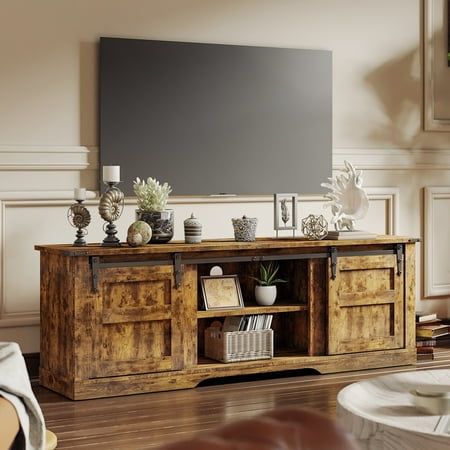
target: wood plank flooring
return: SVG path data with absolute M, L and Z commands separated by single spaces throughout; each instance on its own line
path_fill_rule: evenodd
M 73 402 L 42 387 L 36 387 L 35 391 L 44 413 L 48 429 L 52 430 L 58 437 L 58 449 L 97 449 L 120 450 L 149 449 L 170 441 L 189 437 L 196 433 L 211 429 L 227 421 L 251 417 L 274 408 L 288 406 L 301 406 L 331 415 L 335 414 L 337 392 L 348 384 L 362 379 L 393 372 L 439 368 L 450 368 L 450 349 L 438 348 L 435 360 L 419 362 L 416 366 L 408 366 L 392 368 L 350 372 L 342 374 L 296 376 L 260 379 L 248 378 L 244 381 L 204 386 L 194 389 Z

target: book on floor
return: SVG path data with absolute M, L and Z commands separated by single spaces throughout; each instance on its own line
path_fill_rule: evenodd
M 434 353 L 434 347 L 418 347 L 416 350 L 418 355 L 419 354 Z
M 425 313 L 418 311 L 417 311 L 415 315 L 416 317 L 416 322 L 420 323 L 425 322 L 435 321 L 437 318 L 437 314 L 435 313 Z
M 450 348 L 450 334 L 445 334 L 447 335 L 438 336 L 436 339 L 436 345 L 437 347 Z
M 435 347 L 437 343 L 436 338 L 422 338 L 418 337 L 416 341 L 416 348 L 423 347 Z
M 420 354 L 421 353 L 417 354 L 417 361 L 432 360 L 434 360 L 434 354 L 432 353 L 426 353 Z
M 445 335 L 449 333 L 450 331 L 450 326 L 448 325 L 442 324 L 438 324 L 436 325 L 421 325 L 416 327 L 416 336 L 423 337 L 429 337 L 431 338 Z

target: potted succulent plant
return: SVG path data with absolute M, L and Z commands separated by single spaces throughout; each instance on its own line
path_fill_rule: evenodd
M 161 184 L 155 179 L 150 177 L 145 181 L 138 178 L 133 182 L 133 190 L 137 197 L 137 202 L 138 208 L 136 211 L 136 220 L 141 220 L 149 224 L 152 230 L 152 235 L 150 243 L 165 243 L 172 239 L 174 231 L 174 212 L 170 209 L 166 209 L 168 198 L 172 190 L 168 183 Z
M 272 305 L 275 301 L 277 294 L 277 283 L 283 283 L 288 281 L 276 277 L 279 270 L 279 264 L 274 262 L 270 262 L 267 266 L 263 264 L 260 265 L 260 278 L 251 277 L 259 283 L 255 287 L 255 297 L 257 304 L 261 305 L 266 306 Z

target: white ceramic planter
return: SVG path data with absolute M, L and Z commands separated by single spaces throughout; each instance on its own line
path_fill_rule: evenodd
M 255 297 L 257 305 L 265 306 L 269 306 L 274 304 L 277 294 L 277 288 L 275 284 L 271 286 L 255 286 Z

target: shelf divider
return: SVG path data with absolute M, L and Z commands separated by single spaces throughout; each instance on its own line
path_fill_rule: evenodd
M 196 312 L 199 319 L 204 318 L 235 316 L 255 314 L 274 314 L 288 312 L 294 312 L 307 311 L 309 307 L 305 304 L 293 303 L 285 303 L 281 304 L 276 304 L 272 306 L 260 306 L 256 305 L 246 306 L 244 308 L 230 309 L 216 309 Z

